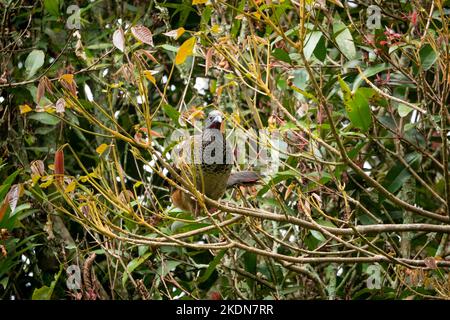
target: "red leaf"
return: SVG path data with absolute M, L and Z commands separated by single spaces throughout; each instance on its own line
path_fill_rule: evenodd
M 151 60 L 156 63 L 159 63 L 156 59 L 152 54 L 150 51 L 141 49 L 137 53 L 145 55 L 145 56 Z
M 0 208 L 0 222 L 1 222 L 9 206 L 8 196 L 6 196 Z

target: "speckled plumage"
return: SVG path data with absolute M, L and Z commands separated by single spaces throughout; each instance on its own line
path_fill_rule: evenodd
M 227 187 L 227 182 L 231 172 L 233 160 L 231 149 L 222 132 L 217 128 L 210 128 L 215 124 L 210 121 L 222 115 L 219 111 L 214 111 L 209 114 L 202 134 L 196 135 L 180 144 L 178 156 L 176 160 L 176 166 L 180 173 L 194 183 L 197 189 L 209 198 L 216 200 L 220 199 L 223 195 Z M 173 203 L 181 209 L 197 213 L 198 209 L 195 201 L 187 194 L 182 193 L 178 195 L 178 199 L 172 197 Z

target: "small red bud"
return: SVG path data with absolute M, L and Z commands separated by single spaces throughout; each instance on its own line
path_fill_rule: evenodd
M 56 181 L 61 185 L 64 179 L 64 153 L 62 149 L 60 149 L 55 152 L 54 170 L 55 170 Z
M 219 292 L 215 291 L 211 292 L 210 296 L 211 300 L 222 300 L 221 294 Z

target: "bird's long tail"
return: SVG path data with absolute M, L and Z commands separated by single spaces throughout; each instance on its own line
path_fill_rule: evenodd
M 241 171 L 237 172 L 233 172 L 228 179 L 227 184 L 227 188 L 231 188 L 237 186 L 243 185 L 244 186 L 250 186 L 259 183 L 262 178 L 262 175 L 261 175 L 256 172 L 250 171 Z

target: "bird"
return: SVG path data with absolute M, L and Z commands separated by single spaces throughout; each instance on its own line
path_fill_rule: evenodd
M 224 194 L 227 188 L 231 188 L 242 185 L 251 185 L 256 183 L 261 179 L 260 175 L 255 172 L 247 171 L 232 172 L 233 162 L 233 155 L 231 148 L 224 135 L 224 116 L 222 112 L 218 110 L 212 110 L 206 118 L 205 124 L 201 134 L 191 136 L 180 144 L 175 153 L 175 168 L 178 174 L 192 182 L 196 189 L 209 198 L 213 200 L 219 200 Z M 174 188 L 171 193 L 172 203 L 181 210 L 191 212 L 196 216 L 202 210 L 193 196 L 178 189 Z M 215 209 L 207 205 L 207 209 L 212 211 Z

